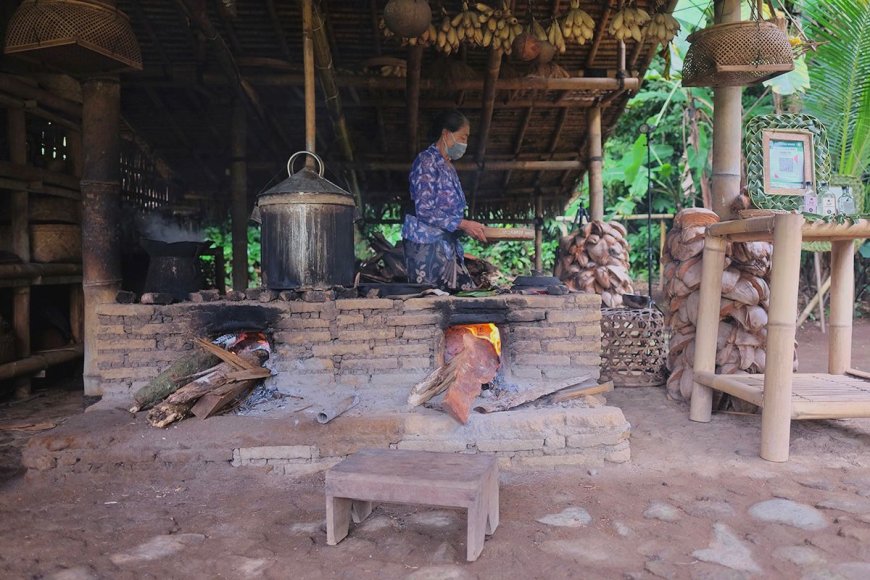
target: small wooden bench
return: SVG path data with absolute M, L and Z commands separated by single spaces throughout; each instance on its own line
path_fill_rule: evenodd
M 467 561 L 475 561 L 481 553 L 486 535 L 494 533 L 499 521 L 499 493 L 497 461 L 493 456 L 384 449 L 360 450 L 326 472 L 326 490 L 327 545 L 335 545 L 347 536 L 351 517 L 356 524 L 362 522 L 372 511 L 374 502 L 424 505 L 467 509 Z

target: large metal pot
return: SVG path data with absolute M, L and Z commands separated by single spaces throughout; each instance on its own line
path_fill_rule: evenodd
M 262 227 L 261 233 L 262 273 L 264 286 L 274 290 L 297 288 L 324 289 L 337 286 L 351 286 L 353 282 L 354 266 L 353 226 L 355 207 L 352 195 L 323 177 L 323 162 L 313 153 L 302 151 L 291 156 L 287 165 L 289 178 L 259 195 L 258 203 Z M 317 162 L 318 172 L 305 168 L 293 173 L 293 162 L 301 154 L 311 155 Z

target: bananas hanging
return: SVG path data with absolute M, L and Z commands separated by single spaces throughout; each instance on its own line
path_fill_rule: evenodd
M 547 41 L 555 47 L 560 54 L 565 53 L 567 48 L 566 42 L 563 34 L 561 25 L 557 19 L 554 19 L 547 31 Z
M 570 9 L 561 21 L 561 29 L 563 38 L 567 41 L 572 41 L 579 45 L 583 45 L 588 40 L 594 38 L 595 23 L 591 16 L 580 8 L 580 0 L 571 0 Z
M 480 13 L 480 20 L 483 30 L 483 36 L 481 46 L 499 49 L 509 55 L 512 51 L 513 40 L 524 31 L 517 18 L 513 16 L 506 2 L 504 2 L 501 9 L 495 9 L 483 3 L 478 3 L 474 6 Z
M 633 39 L 638 42 L 642 42 L 644 37 L 642 29 L 645 24 L 650 21 L 650 16 L 645 10 L 638 8 L 624 8 L 616 13 L 609 29 L 609 31 L 616 39 L 621 40 Z
M 654 40 L 660 42 L 663 46 L 672 40 L 680 29 L 680 24 L 674 17 L 668 14 L 658 13 L 653 16 L 651 21 L 647 27 L 647 36 Z

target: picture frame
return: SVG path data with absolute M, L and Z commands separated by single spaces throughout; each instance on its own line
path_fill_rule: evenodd
M 808 130 L 794 129 L 787 130 L 776 128 L 762 129 L 763 184 L 764 193 L 768 195 L 803 196 L 806 192 L 810 183 L 811 192 L 816 190 L 814 135 Z

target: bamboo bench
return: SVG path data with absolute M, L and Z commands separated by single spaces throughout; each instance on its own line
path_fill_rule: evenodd
M 326 498 L 327 545 L 336 545 L 347 536 L 351 517 L 358 525 L 372 512 L 374 502 L 423 505 L 467 509 L 467 561 L 476 561 L 483 548 L 485 535 L 493 534 L 499 522 L 499 495 L 497 462 L 493 456 L 382 449 L 371 449 L 358 452 L 327 471 L 325 484 Z

